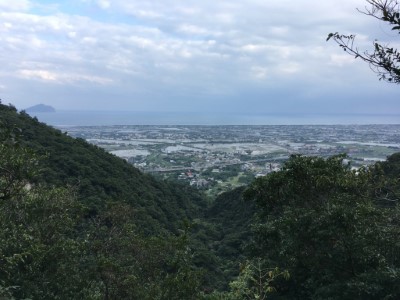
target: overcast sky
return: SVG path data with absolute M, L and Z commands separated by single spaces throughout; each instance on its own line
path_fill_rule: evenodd
M 363 9 L 367 3 L 363 0 L 167 0 L 77 0 L 60 1 L 0 0 L 0 97 L 4 103 L 11 103 L 21 109 L 40 103 L 49 104 L 60 110 L 171 111 L 286 113 L 400 113 L 400 86 L 380 81 L 366 64 L 347 55 L 333 41 L 326 42 L 327 33 L 339 31 L 344 34 L 356 33 L 359 49 L 370 49 L 375 37 L 399 48 L 399 36 L 383 23 L 357 12 L 356 8 Z

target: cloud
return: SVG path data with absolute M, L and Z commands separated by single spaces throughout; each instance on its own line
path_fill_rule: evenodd
M 277 97 L 289 97 L 286 92 L 287 86 L 302 91 L 289 96 L 301 99 L 300 95 L 320 95 L 331 93 L 329 86 L 343 86 L 343 74 L 353 72 L 350 81 L 359 84 L 361 90 L 373 89 L 374 74 L 370 74 L 361 67 L 361 63 L 342 53 L 338 47 L 325 41 L 328 32 L 345 31 L 355 32 L 362 47 L 370 45 L 374 20 L 356 12 L 355 8 L 365 6 L 363 0 L 291 1 L 274 1 L 252 0 L 242 2 L 204 0 L 200 1 L 148 0 L 127 1 L 123 0 L 74 0 L 59 3 L 51 9 L 44 4 L 20 0 L 6 8 L 5 1 L 0 1 L 0 41 L 2 45 L 0 59 L 2 66 L 0 77 L 3 81 L 13 78 L 14 82 L 6 87 L 23 84 L 34 91 L 51 85 L 52 93 L 74 90 L 78 100 L 80 91 L 83 95 L 74 105 L 88 101 L 102 92 L 102 96 L 119 94 L 114 107 L 128 105 L 130 99 L 142 99 L 132 102 L 130 108 L 141 107 L 164 109 L 180 109 L 191 105 L 183 99 L 196 99 L 204 102 L 204 107 L 223 107 L 228 103 L 234 108 L 246 107 L 246 94 L 262 99 Z
M 4 12 L 7 11 L 28 11 L 32 6 L 31 1 L 25 0 L 15 0 L 11 1 L 5 0 L 0 0 L 0 11 Z
M 330 59 L 331 64 L 333 65 L 342 67 L 343 66 L 347 66 L 350 64 L 355 62 L 354 58 L 346 54 L 338 55 L 340 54 L 331 54 Z
M 110 1 L 104 0 L 98 0 L 97 3 L 99 6 L 100 7 L 103 9 L 108 9 L 111 5 Z
M 50 71 L 46 70 L 33 70 L 23 69 L 18 72 L 20 76 L 25 79 L 39 80 L 47 82 L 51 82 L 59 84 L 68 83 L 79 83 L 83 84 L 87 82 L 103 85 L 111 84 L 114 81 L 112 79 L 96 76 L 81 74 L 71 74 L 73 73 L 68 74 L 63 71 L 59 72 Z
M 178 27 L 178 31 L 186 34 L 195 35 L 204 35 L 209 34 L 209 31 L 205 29 L 194 25 L 188 24 L 182 24 Z
M 44 70 L 20 70 L 19 72 L 23 78 L 28 79 L 39 79 L 47 81 L 57 81 L 57 77 L 59 77 L 54 73 Z

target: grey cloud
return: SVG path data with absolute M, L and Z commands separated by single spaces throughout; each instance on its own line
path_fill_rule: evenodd
M 93 98 L 103 99 L 96 107 L 108 108 L 106 97 L 117 97 L 112 101 L 119 107 L 169 109 L 223 109 L 228 103 L 232 109 L 246 107 L 250 96 L 255 105 L 296 109 L 296 103 L 332 98 L 332 85 L 339 89 L 351 89 L 346 82 L 359 86 L 361 95 L 369 94 L 367 90 L 381 84 L 368 72 L 363 64 L 351 61 L 334 45 L 325 42 L 326 35 L 331 31 L 353 30 L 361 35 L 361 46 L 368 45 L 370 29 L 376 26 L 373 20 L 356 12 L 355 8 L 364 6 L 364 0 L 296 1 L 216 1 L 206 0 L 200 1 L 148 0 L 126 1 L 118 0 L 108 1 L 72 0 L 70 5 L 85 8 L 79 13 L 69 13 L 68 4 L 55 6 L 41 15 L 29 10 L 33 3 L 21 0 L 14 10 L 0 12 L 0 42 L 4 46 L 1 51 L 0 62 L 3 67 L 0 77 L 5 82 L 0 91 L 12 95 L 12 89 L 18 83 L 26 85 L 28 95 L 33 91 L 45 96 L 47 89 L 50 98 L 58 98 L 59 106 L 68 97 L 60 94 L 68 90 L 74 99 L 63 106 L 89 107 Z M 24 102 L 22 93 L 18 93 L 16 101 Z M 277 104 L 270 99 L 278 99 L 286 103 Z M 354 74 L 348 78 L 342 77 L 349 72 Z M 320 111 L 324 105 L 315 105 Z M 202 100 L 204 105 L 195 104 Z

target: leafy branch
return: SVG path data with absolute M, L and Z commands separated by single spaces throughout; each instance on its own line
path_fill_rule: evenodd
M 379 79 L 382 80 L 393 83 L 400 83 L 400 54 L 398 50 L 388 45 L 381 45 L 376 39 L 373 43 L 374 48 L 373 52 L 366 51 L 362 52 L 354 45 L 355 35 L 344 35 L 337 33 L 330 33 L 327 38 L 327 42 L 332 39 L 345 51 L 356 58 L 359 58 L 368 63 L 372 71 L 378 74 Z M 372 6 L 369 8 L 365 8 L 365 11 L 359 11 L 364 14 L 385 22 L 391 24 L 393 30 L 400 32 L 400 5 L 398 0 L 365 0 Z

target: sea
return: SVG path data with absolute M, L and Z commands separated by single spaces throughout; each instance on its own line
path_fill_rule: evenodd
M 35 116 L 39 121 L 55 127 L 82 126 L 100 126 L 123 125 L 356 125 L 379 124 L 400 124 L 400 115 L 396 114 L 387 115 L 377 114 L 258 114 L 218 113 L 180 112 L 143 112 L 121 111 L 58 111 L 53 113 L 30 113 L 31 116 Z

